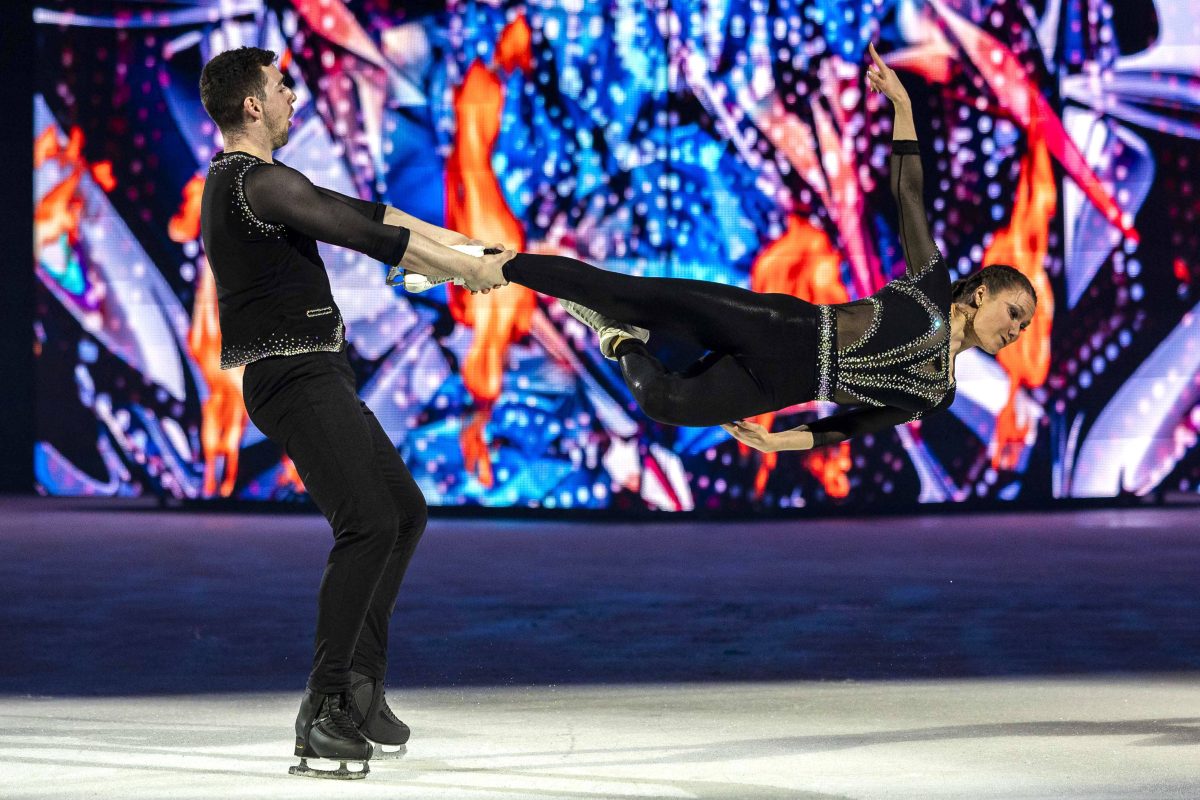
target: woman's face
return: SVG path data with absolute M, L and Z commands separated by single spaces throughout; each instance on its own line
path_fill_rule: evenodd
M 1023 289 L 1009 289 L 993 292 L 981 285 L 976 291 L 974 298 L 978 309 L 974 317 L 973 330 L 981 349 L 993 355 L 1016 340 L 1031 321 L 1036 307 L 1032 296 Z

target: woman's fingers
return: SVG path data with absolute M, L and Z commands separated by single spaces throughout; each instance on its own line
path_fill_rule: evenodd
M 724 424 L 720 426 L 739 441 L 758 448 L 765 440 L 766 429 L 759 425 L 742 420 Z
M 721 424 L 721 427 L 733 437 L 739 441 L 746 443 L 747 433 L 744 429 L 739 426 L 739 422 L 734 422 Z
M 888 69 L 875 49 L 873 43 L 869 43 L 869 53 L 877 69 L 881 73 L 883 73 Z
M 883 91 L 885 80 L 884 75 L 881 71 L 869 66 L 866 71 L 866 77 L 868 86 L 872 91 L 879 92 Z
M 749 428 L 754 424 L 739 420 L 729 423 L 724 423 L 719 426 L 730 434 L 737 441 L 761 452 L 769 452 L 765 436 Z
M 873 67 L 869 65 L 866 71 L 868 83 L 874 91 L 878 92 L 887 93 L 885 88 L 891 77 L 891 70 L 886 65 L 875 49 L 873 43 L 869 43 L 868 50 L 873 63 Z

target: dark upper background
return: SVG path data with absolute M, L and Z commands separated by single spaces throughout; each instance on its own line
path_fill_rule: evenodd
M 30 140 L 35 52 L 31 1 L 9 0 L 0 11 L 0 106 L 3 110 L 3 120 L 0 124 L 0 148 L 6 155 L 0 162 L 0 275 L 0 375 L 0 492 L 33 492 L 32 357 L 32 269 L 32 149 Z

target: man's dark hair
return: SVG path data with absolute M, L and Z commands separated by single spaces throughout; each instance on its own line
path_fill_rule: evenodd
M 277 56 L 273 51 L 252 47 L 242 47 L 223 52 L 210 59 L 203 69 L 200 80 L 200 94 L 204 108 L 226 137 L 240 132 L 244 128 L 243 102 L 246 97 L 254 96 L 266 102 L 265 80 L 261 68 L 273 64 Z

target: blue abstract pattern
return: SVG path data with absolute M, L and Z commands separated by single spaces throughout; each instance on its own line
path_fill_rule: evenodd
M 280 157 L 325 187 L 391 204 L 436 224 L 476 225 L 481 239 L 498 219 L 528 252 L 560 252 L 630 274 L 699 278 L 830 302 L 866 297 L 902 270 L 886 173 L 891 110 L 862 85 L 867 44 L 874 41 L 911 89 L 923 143 L 931 228 L 957 277 L 996 260 L 1014 264 L 1038 286 L 1041 319 L 1000 359 L 969 351 L 957 360 L 958 398 L 949 413 L 824 451 L 766 456 L 742 450 L 719 429 L 670 429 L 642 416 L 591 336 L 550 299 L 501 290 L 488 302 L 443 288 L 415 296 L 384 286 L 385 267 L 358 254 L 322 246 L 362 390 L 434 505 L 740 511 L 810 507 L 1093 497 L 1200 490 L 1200 329 L 1197 282 L 1200 277 L 1200 0 L 855 0 L 459 1 L 392 4 L 378 0 L 68 0 L 35 10 L 40 57 L 35 108 L 37 483 L 45 494 L 292 499 L 304 493 L 291 463 L 244 418 L 238 372 L 215 369 L 213 290 L 194 215 L 208 159 L 222 144 L 198 97 L 199 70 L 214 53 L 246 44 L 275 50 L 298 95 L 296 123 Z M 808 403 L 765 420 L 780 430 L 832 409 Z M 676 343 L 658 342 L 668 362 L 697 356 Z

